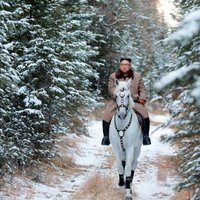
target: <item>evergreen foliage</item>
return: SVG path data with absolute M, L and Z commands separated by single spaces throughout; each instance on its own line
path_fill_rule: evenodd
M 197 1 L 186 1 L 176 0 L 176 5 L 182 8 L 181 12 L 183 16 L 180 25 L 175 32 L 170 35 L 164 42 L 169 45 L 176 56 L 176 62 L 171 64 L 169 71 L 172 71 L 162 78 L 158 84 L 159 89 L 167 88 L 171 88 L 168 94 L 167 102 L 172 116 L 172 124 L 175 125 L 176 129 L 175 135 L 170 138 L 168 138 L 180 146 L 180 150 L 178 153 L 179 157 L 180 165 L 179 171 L 183 178 L 183 181 L 176 187 L 179 189 L 192 189 L 195 191 L 192 199 L 199 199 L 200 187 L 199 181 L 200 179 L 200 150 L 199 146 L 200 142 L 200 124 L 198 120 L 200 116 L 200 76 L 200 64 L 199 60 L 200 54 L 200 3 Z
M 133 69 L 142 73 L 146 85 L 149 90 L 149 95 L 153 96 L 155 93 L 152 84 L 158 78 L 160 74 L 157 69 L 160 63 L 166 60 L 168 56 L 161 45 L 157 47 L 158 41 L 163 38 L 165 30 L 165 25 L 162 19 L 157 14 L 156 5 L 157 1 L 147 1 L 143 0 L 138 2 L 125 0 L 105 1 L 102 0 L 95 3 L 99 9 L 99 14 L 95 21 L 95 29 L 104 36 L 101 44 L 100 42 L 100 53 L 98 57 L 102 62 L 102 66 L 97 69 L 100 75 L 100 80 L 99 78 L 102 93 L 104 96 L 108 95 L 107 90 L 107 84 L 109 75 L 118 69 L 120 57 L 130 57 L 133 61 Z M 160 51 L 156 51 L 155 48 L 159 48 Z
M 61 133 L 69 131 L 73 123 L 73 118 L 80 114 L 79 110 L 80 106 L 94 107 L 99 99 L 100 92 L 106 96 L 108 76 L 117 69 L 120 56 L 133 58 L 134 69 L 143 73 L 143 77 L 151 95 L 155 94 L 152 83 L 167 72 L 171 72 L 162 79 L 158 85 L 160 89 L 169 89 L 166 101 L 172 115 L 173 124 L 177 127 L 175 135 L 170 139 L 180 145 L 180 171 L 184 179 L 178 186 L 179 189 L 190 188 L 196 190 L 193 199 L 197 199 L 199 192 L 200 167 L 199 154 L 199 135 L 200 125 L 198 121 L 200 101 L 199 53 L 200 39 L 200 14 L 199 1 L 183 0 L 174 0 L 176 5 L 182 9 L 178 18 L 183 20 L 179 28 L 164 41 L 171 48 L 169 53 L 159 41 L 163 39 L 166 31 L 163 19 L 156 15 L 155 6 L 156 1 L 142 1 L 113 0 L 109 1 L 99 0 L 94 1 L 90 0 L 46 0 L 42 1 L 36 0 L 0 0 L 0 7 L 0 147 L 0 176 L 6 171 L 12 173 L 15 167 L 24 167 L 33 163 L 37 163 L 42 159 L 49 159 L 57 153 L 54 145 L 57 133 Z M 83 132 L 84 127 L 79 127 L 78 131 Z M 172 53 L 176 60 L 172 59 Z
M 70 129 L 70 119 L 81 105 L 94 107 L 98 96 L 98 91 L 94 91 L 91 86 L 92 84 L 91 79 L 98 80 L 98 74 L 91 64 L 90 59 L 98 54 L 98 50 L 97 46 L 93 46 L 92 42 L 96 40 L 96 34 L 89 30 L 92 22 L 91 18 L 95 15 L 93 7 L 89 7 L 82 1 L 73 1 L 47 0 L 43 1 L 33 0 L 5 0 L 0 2 L 0 17 L 1 29 L 0 33 L 1 81 L 0 79 L 1 87 L 0 93 L 1 97 L 1 118 L 0 129 L 1 133 L 0 144 L 1 148 L 0 153 L 0 157 L 4 162 L 5 168 L 11 172 L 15 166 L 25 167 L 33 162 L 38 161 L 42 158 L 49 159 L 57 153 L 54 147 L 56 133 L 61 132 L 65 132 Z
M 95 27 L 94 30 L 96 33 L 100 33 L 103 37 L 99 37 L 98 44 L 100 46 L 99 55 L 95 58 L 100 60 L 102 64 L 97 70 L 100 75 L 99 82 L 101 93 L 106 96 L 107 94 L 107 84 L 109 75 L 117 69 L 118 67 L 120 56 L 122 56 L 124 51 L 121 49 L 126 47 L 129 43 L 131 47 L 131 41 L 126 41 L 127 38 L 124 38 L 125 35 L 130 34 L 128 27 L 130 27 L 130 23 L 133 18 L 132 15 L 132 10 L 129 6 L 128 2 L 123 0 L 124 1 L 118 0 L 106 1 L 100 0 L 102 1 L 95 2 L 95 4 L 98 8 L 98 14 L 93 23 Z

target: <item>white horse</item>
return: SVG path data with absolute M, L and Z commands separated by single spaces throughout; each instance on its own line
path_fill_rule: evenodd
M 142 132 L 136 115 L 133 109 L 134 103 L 129 89 L 131 82 L 131 78 L 128 82 L 116 80 L 115 87 L 116 85 L 115 92 L 115 96 L 116 100 L 117 108 L 116 114 L 112 118 L 109 130 L 109 134 L 110 142 L 112 146 L 117 162 L 117 166 L 119 177 L 119 186 L 125 185 L 125 200 L 132 200 L 132 192 L 131 188 L 134 172 L 137 166 L 137 160 L 139 156 L 142 143 Z

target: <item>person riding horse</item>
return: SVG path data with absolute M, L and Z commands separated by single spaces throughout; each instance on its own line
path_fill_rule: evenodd
M 132 78 L 130 90 L 133 98 L 135 102 L 135 106 L 133 108 L 135 111 L 141 115 L 143 119 L 144 125 L 142 129 L 143 135 L 143 145 L 150 145 L 151 143 L 149 136 L 150 121 L 147 109 L 146 110 L 145 104 L 147 100 L 147 97 L 143 79 L 142 78 L 140 73 L 133 71 L 132 67 L 132 63 L 130 58 L 121 58 L 119 67 L 118 71 L 111 74 L 109 78 L 108 87 L 108 91 L 111 97 L 111 101 L 106 105 L 106 107 L 105 111 L 103 115 L 103 119 L 102 123 L 103 133 L 104 136 L 101 143 L 103 145 L 108 145 L 110 144 L 109 137 L 109 128 L 110 122 L 115 113 L 117 109 L 117 105 L 116 105 L 114 93 L 115 85 L 115 80 L 117 79 L 120 81 L 127 81 Z

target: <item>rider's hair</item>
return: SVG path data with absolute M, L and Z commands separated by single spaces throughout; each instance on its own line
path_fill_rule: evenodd
M 120 63 L 124 60 L 126 60 L 131 63 L 132 59 L 131 61 L 131 58 L 122 58 L 124 57 L 120 58 Z

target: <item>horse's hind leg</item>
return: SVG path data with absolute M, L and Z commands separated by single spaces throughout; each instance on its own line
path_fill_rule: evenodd
M 125 192 L 126 192 L 125 196 L 125 200 L 132 200 L 132 195 L 131 184 L 132 180 L 131 177 L 126 177 Z
M 132 165 L 131 176 L 131 182 L 132 182 L 134 175 L 135 169 L 137 168 L 133 168 L 133 167 Z M 125 171 L 125 168 L 126 162 L 124 161 L 122 161 L 122 165 Z
M 136 170 L 131 170 L 131 183 L 132 183 L 135 171 Z
M 126 161 L 122 161 L 122 165 L 125 171 L 125 169 Z

